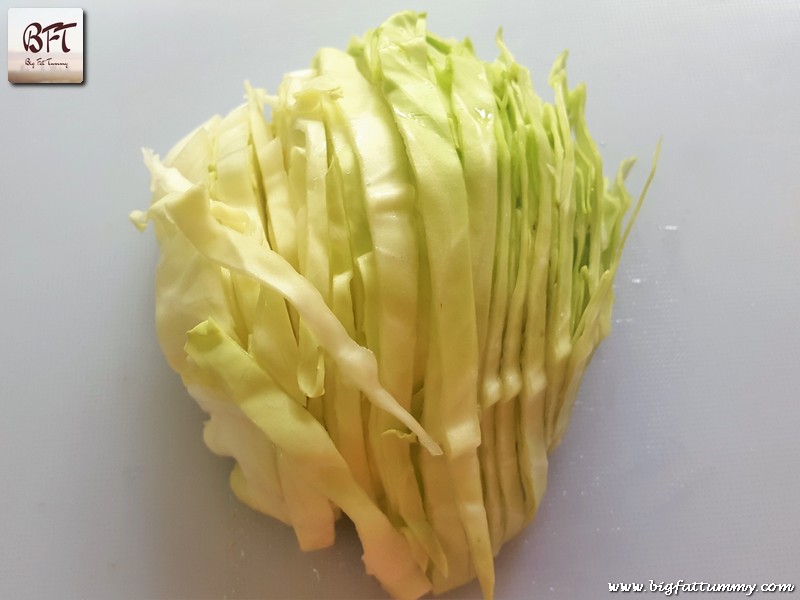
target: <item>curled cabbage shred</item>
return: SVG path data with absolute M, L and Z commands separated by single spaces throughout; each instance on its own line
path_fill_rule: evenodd
M 625 226 L 622 220 L 633 202 L 623 182 L 634 161 L 624 161 L 613 180 L 604 178 L 601 157 L 584 119 L 585 88 L 567 86 L 566 53 L 557 58 L 549 77 L 555 100 L 548 104 L 535 93 L 528 71 L 517 63 L 498 35 L 499 57 L 489 64 L 477 58 L 469 41 L 446 40 L 428 31 L 423 13 L 403 12 L 351 42 L 346 50 L 322 48 L 309 68 L 286 74 L 275 95 L 246 85 L 245 102 L 225 117 L 213 117 L 177 144 L 164 159 L 145 149 L 153 196 L 148 210 L 130 215 L 142 230 L 151 221 L 161 249 L 156 278 L 156 332 L 167 360 L 208 416 L 203 438 L 211 451 L 235 459 L 229 483 L 240 501 L 293 527 L 303 551 L 332 545 L 335 521 L 343 513 L 353 522 L 363 545 L 365 567 L 393 597 L 408 598 L 443 592 L 477 578 L 486 599 L 494 595 L 494 555 L 533 519 L 546 490 L 548 454 L 564 436 L 583 373 L 599 343 L 610 331 L 614 278 L 625 240 L 645 192 Z

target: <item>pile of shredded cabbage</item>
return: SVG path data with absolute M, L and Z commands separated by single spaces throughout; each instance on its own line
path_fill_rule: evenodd
M 487 599 L 494 593 L 493 555 L 534 517 L 546 488 L 548 456 L 565 432 L 583 372 L 600 340 L 609 333 L 615 274 L 628 229 L 621 222 L 632 200 L 622 183 L 633 161 L 625 161 L 613 181 L 604 180 L 601 157 L 584 121 L 585 87 L 568 89 L 563 54 L 549 74 L 556 101 L 547 104 L 535 93 L 528 73 L 498 39 L 500 57 L 490 64 L 477 59 L 469 42 L 442 39 L 427 30 L 424 15 L 405 11 L 351 42 L 347 50 L 321 49 L 309 69 L 286 74 L 275 97 L 247 85 L 246 102 L 223 118 L 214 117 L 177 144 L 163 160 L 145 150 L 153 194 L 150 209 L 130 215 L 140 228 L 153 221 L 161 252 L 157 270 L 157 331 L 166 358 L 209 417 L 203 435 L 210 450 L 236 459 L 229 483 L 241 501 L 292 526 L 302 550 L 314 550 L 334 543 L 334 521 L 343 513 L 352 520 L 362 541 L 366 568 L 396 598 L 443 592 L 477 577 Z

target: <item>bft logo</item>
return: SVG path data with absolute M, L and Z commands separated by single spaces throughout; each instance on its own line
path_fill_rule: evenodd
M 61 51 L 68 54 L 71 50 L 67 45 L 67 30 L 71 28 L 77 27 L 77 22 L 69 23 L 57 22 L 44 27 L 38 22 L 33 22 L 28 25 L 23 33 L 23 46 L 26 52 L 39 53 L 46 45 L 46 52 L 50 52 L 50 43 L 59 40 L 61 41 Z M 41 38 L 44 34 L 44 40 Z
M 84 83 L 84 13 L 81 8 L 53 7 L 49 8 L 8 8 L 8 81 L 13 84 L 24 83 Z

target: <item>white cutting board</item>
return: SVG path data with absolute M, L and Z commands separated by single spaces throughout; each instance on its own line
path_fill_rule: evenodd
M 317 2 L 211 3 L 149 2 L 133 4 L 86 2 L 86 77 L 84 86 L 0 86 L 0 203 L 0 307 L 3 318 L 0 361 L 0 598 L 380 598 L 380 588 L 364 574 L 353 529 L 342 525 L 336 548 L 312 554 L 300 553 L 290 530 L 237 504 L 226 487 L 230 462 L 210 455 L 201 442 L 202 415 L 165 365 L 154 337 L 152 282 L 157 249 L 151 232 L 140 236 L 126 219 L 130 210 L 147 206 L 148 181 L 138 148 L 148 145 L 163 154 L 173 142 L 215 112 L 225 112 L 241 101 L 244 80 L 275 90 L 283 72 L 306 66 L 319 45 L 340 45 L 403 7 L 428 10 L 431 29 L 447 36 L 471 36 L 482 58 L 494 58 L 493 37 L 499 25 L 519 61 L 529 66 L 543 96 L 549 64 L 563 48 L 570 48 L 570 81 L 588 84 L 588 119 L 611 173 L 620 159 L 634 153 L 642 158 L 630 181 L 638 191 L 659 136 L 665 137 L 658 175 L 631 237 L 618 275 L 615 326 L 586 375 L 569 433 L 552 457 L 549 490 L 535 523 L 504 549 L 497 562 L 497 597 L 579 600 L 605 597 L 610 582 L 800 583 L 800 365 L 800 5 L 797 1 L 501 2 Z M 450 598 L 478 597 L 477 585 L 449 593 Z

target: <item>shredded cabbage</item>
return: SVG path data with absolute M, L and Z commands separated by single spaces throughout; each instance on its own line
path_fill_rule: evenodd
M 565 52 L 556 60 L 549 79 L 556 101 L 548 104 L 535 93 L 528 71 L 517 63 L 498 35 L 499 58 L 489 64 L 477 58 L 469 41 L 444 40 L 427 30 L 424 14 L 403 11 L 349 44 L 347 50 L 321 49 L 309 69 L 287 73 L 275 96 L 246 85 L 246 102 L 224 118 L 214 117 L 179 142 L 162 161 L 150 150 L 144 152 L 153 194 L 150 208 L 130 215 L 141 230 L 152 221 L 161 250 L 157 273 L 156 325 L 164 355 L 209 417 L 203 438 L 212 451 L 236 459 L 229 483 L 241 501 L 292 526 L 302 550 L 326 547 L 334 542 L 334 523 L 343 511 L 353 522 L 363 543 L 365 568 L 396 598 L 443 592 L 478 577 L 485 598 L 494 595 L 494 555 L 534 517 L 546 489 L 548 454 L 563 438 L 583 373 L 598 344 L 610 331 L 614 276 L 626 238 L 654 172 L 655 164 L 627 226 L 622 219 L 633 202 L 623 182 L 634 161 L 625 161 L 612 183 L 604 179 L 601 158 L 584 119 L 585 87 L 567 88 Z

